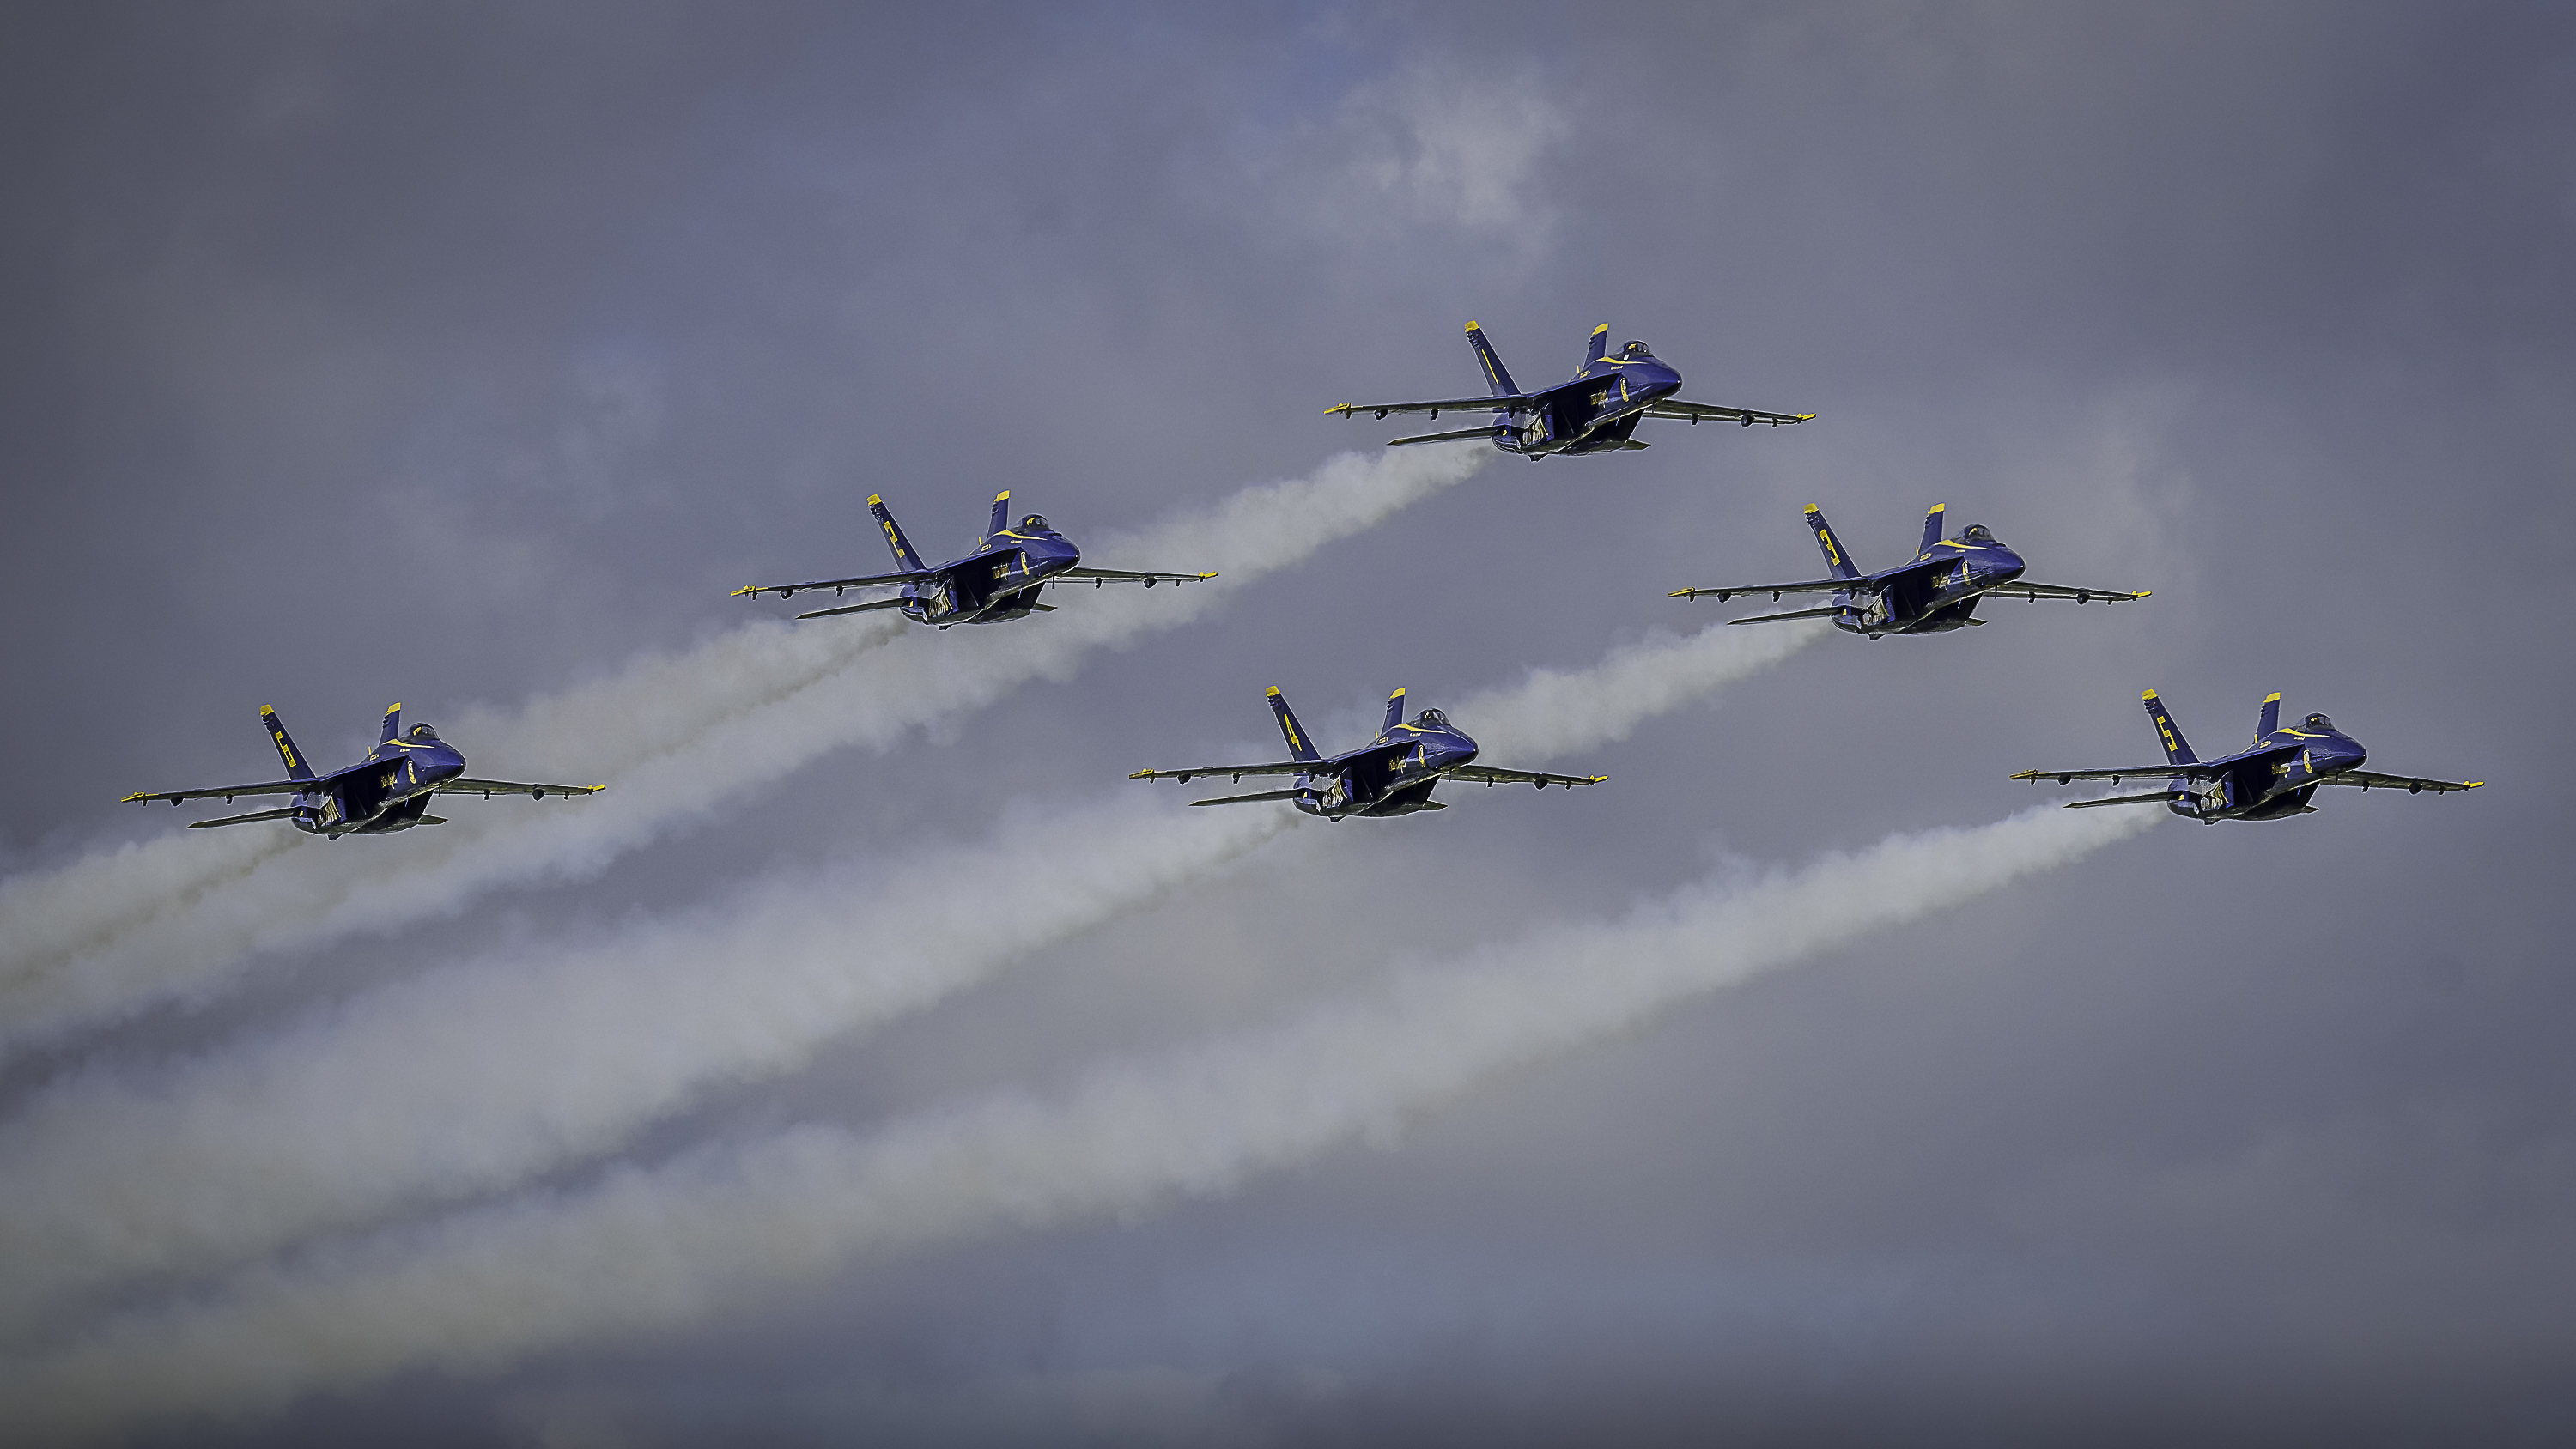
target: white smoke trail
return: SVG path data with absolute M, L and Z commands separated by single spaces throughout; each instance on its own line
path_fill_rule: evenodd
M 1916 832 L 1739 887 L 1704 881 L 1613 921 L 1559 928 L 1446 965 L 1398 971 L 1379 988 L 1310 1009 L 1279 1026 L 1099 1068 L 1060 1093 L 1001 1093 L 963 1107 L 922 1112 L 865 1137 L 818 1125 L 617 1175 L 590 1192 L 501 1203 L 247 1275 L 222 1295 L 182 1307 L 135 1313 L 0 1379 L 0 1421 L 58 1434 L 103 1431 L 187 1410 L 260 1411 L 314 1390 L 363 1382 L 409 1366 L 480 1372 L 547 1348 L 690 1324 L 775 1287 L 932 1242 L 1147 1212 L 1175 1198 L 1227 1193 L 1251 1174 L 1303 1160 L 1356 1137 L 1381 1135 L 1495 1076 L 1617 1034 L 1684 1000 L 1960 903 L 2149 828 L 2161 811 L 2071 812 L 2043 806 L 1983 827 Z
M 1301 817 L 1286 809 L 1187 810 L 1140 791 L 1076 810 L 1006 820 L 994 839 L 879 870 L 852 864 L 765 886 L 682 918 L 645 920 L 578 947 L 542 946 L 385 987 L 249 1044 L 140 1079 L 91 1071 L 51 1089 L 0 1130 L 0 1263 L 0 1323 L 53 1315 L 59 1296 L 94 1285 L 221 1267 L 309 1235 L 495 1190 L 614 1147 L 715 1087 L 799 1070 L 823 1044 L 970 986 L 1025 953 L 1074 934 L 1241 857 Z M 1554 756 L 1625 737 L 1637 724 L 1768 666 L 1823 632 L 1821 625 L 1752 635 L 1718 625 L 1690 637 L 1659 636 L 1620 648 L 1591 669 L 1532 671 L 1519 685 L 1478 694 L 1459 711 L 1482 734 L 1517 741 L 1521 760 Z M 1010 882 L 1010 909 L 994 909 L 992 881 Z
M 0 1049 L 225 989 L 257 951 L 313 946 L 358 931 L 384 931 L 458 909 L 485 890 L 587 872 L 836 747 L 888 747 L 916 727 L 986 705 L 1026 681 L 1069 678 L 1089 651 L 1190 622 L 1238 588 L 1472 474 L 1492 452 L 1465 448 L 1337 455 L 1305 479 L 1248 487 L 1217 506 L 1098 547 L 1099 562 L 1215 569 L 1220 579 L 1174 591 L 1102 590 L 1020 625 L 935 633 L 875 620 L 750 625 L 680 655 L 647 657 L 608 679 L 532 703 L 513 716 L 487 715 L 449 724 L 482 770 L 567 769 L 614 789 L 574 802 L 462 802 L 448 825 L 387 839 L 273 851 L 198 839 L 142 851 L 156 865 L 185 847 L 207 847 L 232 863 L 212 873 L 179 870 L 180 889 L 156 888 L 138 861 L 113 852 L 23 884 L 0 901 Z M 115 890 L 139 892 L 120 908 Z

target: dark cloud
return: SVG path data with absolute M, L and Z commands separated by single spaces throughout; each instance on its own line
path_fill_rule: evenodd
M 1433 704 L 1716 615 L 1665 590 L 1811 565 L 1796 506 L 1822 503 L 1865 561 L 1896 556 L 1930 502 L 1993 526 L 2047 574 L 2155 589 L 2135 610 L 2000 609 L 1993 627 L 1929 641 L 1833 639 L 1585 755 L 1613 784 L 1567 797 L 1481 791 L 1444 816 L 1307 833 L 786 1076 L 710 1100 L 552 1190 L 806 1121 L 867 1127 L 1009 1083 L 1054 1091 L 1096 1060 L 1265 1024 L 1406 959 L 1432 959 L 1666 893 L 1729 859 L 1781 863 L 2028 804 L 2014 768 L 2124 758 L 2148 743 L 2135 692 L 2158 687 L 2203 748 L 2239 739 L 2264 693 L 2335 714 L 2385 769 L 2493 779 L 2471 797 L 2339 799 L 2289 825 L 2164 829 L 1469 1095 L 1406 1131 L 1127 1225 L 1056 1228 L 866 1265 L 705 1323 L 452 1377 L 424 1371 L 184 1437 L 516 1443 L 1694 1441 L 2564 1438 L 2576 1092 L 2565 1058 L 2570 688 L 2553 555 L 2575 520 L 2576 35 L 2546 6 L 1557 8 L 109 7 L 14 12 L 0 44 L 0 604 L 12 683 L 0 843 L 15 871 L 176 828 L 113 799 L 259 768 L 255 708 L 275 703 L 319 757 L 354 757 L 386 701 L 444 723 L 710 637 L 760 609 L 722 596 L 750 578 L 873 558 L 861 499 L 882 492 L 924 542 L 958 542 L 1006 485 L 1079 538 L 1135 527 L 1388 435 L 1325 405 L 1471 382 L 1459 324 L 1479 318 L 1525 378 L 1572 368 L 1592 324 L 1651 340 L 1705 398 L 1823 414 L 1788 432 L 1665 428 L 1648 453 L 1530 465 L 1510 459 L 1248 591 L 1208 620 L 1099 658 L 891 754 L 834 753 L 581 881 L 503 890 L 413 929 L 263 957 L 241 993 L 0 1066 L 12 1116 L 58 1073 L 112 1076 L 234 1046 L 375 985 L 614 929 L 822 861 L 982 840 L 1014 803 L 1086 800 L 1144 762 L 1259 738 L 1262 686 L 1351 721 L 1397 683 Z M 402 838 L 302 847 L 402 857 Z

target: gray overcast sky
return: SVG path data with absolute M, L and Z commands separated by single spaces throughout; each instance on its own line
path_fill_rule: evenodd
M 1651 451 L 1484 470 L 1164 631 L 880 750 L 831 751 L 589 868 L 506 886 L 401 930 L 261 953 L 233 990 L 0 1060 L 0 1121 L 74 1085 L 227 1060 L 281 1025 L 475 959 L 547 953 L 853 857 L 856 878 L 1115 791 L 1129 769 L 1260 744 L 1275 683 L 1330 737 L 1399 683 L 1428 706 L 1719 615 L 1669 589 L 1813 571 L 1799 505 L 1822 504 L 1864 565 L 1895 561 L 1931 502 L 1996 529 L 2047 579 L 2154 589 L 2135 609 L 1998 608 L 1993 627 L 1923 641 L 1834 639 L 1554 766 L 1614 777 L 1573 796 L 1475 792 L 1446 814 L 1309 831 L 1014 961 L 978 988 L 725 1091 L 536 1186 L 560 1194 L 802 1123 L 873 1124 L 1272 1022 L 1405 961 L 1439 961 L 1676 890 L 2031 804 L 2013 769 L 2148 759 L 2137 691 L 2158 688 L 2206 754 L 2243 740 L 2264 694 L 2332 714 L 2386 770 L 2494 781 L 2473 796 L 2332 798 L 2296 822 L 2199 830 L 2179 822 L 1481 1084 L 1377 1144 L 1335 1148 L 1215 1195 L 874 1256 L 694 1321 L 299 1397 L 275 1415 L 159 1422 L 147 1442 L 618 1443 L 2130 1442 L 2563 1442 L 2576 1427 L 2576 1022 L 2562 557 L 2576 517 L 2576 11 L 2551 5 L 858 7 L 11 5 L 0 21 L 0 650 L 18 707 L 0 718 L 0 866 L 39 875 L 189 817 L 116 797 L 264 773 L 256 709 L 273 703 L 318 760 L 355 759 L 386 702 L 439 723 L 544 697 L 779 609 L 723 597 L 742 582 L 883 567 L 862 501 L 881 492 L 927 551 L 964 543 L 1001 487 L 1079 540 L 1135 530 L 1392 434 L 1326 405 L 1475 387 L 1460 324 L 1478 318 L 1525 383 L 1570 373 L 1594 324 L 1650 341 L 1698 399 L 1820 414 L 1788 431 L 1648 427 Z M 478 772 L 589 778 L 577 740 Z M 398 864 L 423 840 L 296 844 Z M 27 1356 L 79 1331 L 64 1319 L 6 1345 Z

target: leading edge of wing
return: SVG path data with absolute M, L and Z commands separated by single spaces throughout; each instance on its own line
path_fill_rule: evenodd
M 210 828 L 262 821 L 291 818 L 299 813 L 298 808 L 289 806 L 232 816 L 193 821 L 188 824 L 191 829 Z
M 925 580 L 935 575 L 935 570 L 917 571 L 771 585 L 748 586 L 732 591 L 729 597 L 759 596 L 764 593 L 776 593 L 783 599 L 805 590 L 897 585 Z
M 1381 419 L 1392 413 L 1425 412 L 1436 414 L 1443 411 L 1498 410 L 1513 412 L 1524 410 L 1532 403 L 1529 393 L 1498 396 L 1415 402 L 1342 404 L 1326 409 L 1327 415 L 1355 416 L 1365 411 Z
M 1168 582 L 1176 584 L 1209 580 L 1218 576 L 1215 572 L 1195 573 L 1179 573 L 1104 569 L 1076 566 L 1047 577 L 1049 582 L 1058 579 L 1082 579 L 1123 582 Z
M 2108 780 L 2114 783 L 2126 778 L 2178 777 L 2204 779 L 2227 773 L 2224 764 L 2203 762 L 2184 764 L 2168 764 L 2122 769 L 2070 770 L 2044 769 L 2020 772 L 2008 777 L 2013 780 L 2035 782 L 2046 779 L 2066 784 L 2076 780 Z
M 1988 595 L 2008 598 L 2019 597 L 2035 601 L 2042 598 L 2055 599 L 2071 599 L 2081 604 L 2098 600 L 2106 603 L 2141 600 L 2151 596 L 2151 591 L 2126 591 L 2064 586 L 2016 580 L 2010 583 L 1979 591 L 1981 596 Z
M 1489 785 L 1500 783 L 1530 783 L 1539 788 L 1555 783 L 1568 788 L 1606 782 L 1607 776 L 1576 776 L 1547 772 L 1533 772 L 1471 764 L 1453 768 L 1443 773 L 1447 778 L 1464 781 L 1476 781 Z
M 496 794 L 525 794 L 535 798 L 543 798 L 548 795 L 568 796 L 593 794 L 604 790 L 606 785 L 569 785 L 496 781 L 460 777 L 447 780 L 435 787 L 435 793 L 480 794 L 486 797 Z
M 1144 769 L 1133 773 L 1128 778 L 1139 780 L 1170 779 L 1185 783 L 1195 776 L 1225 776 L 1237 780 L 1244 776 L 1283 775 L 1314 773 L 1329 773 L 1329 763 L 1321 761 L 1289 761 L 1209 767 L 1193 767 L 1169 770 Z
M 2317 778 L 2307 783 L 2348 786 L 2364 789 L 2401 789 L 2413 793 L 2428 791 L 2445 793 L 2483 788 L 2485 781 L 2457 782 L 2383 774 L 2369 771 L 2348 770 Z
M 1668 398 L 1648 405 L 1643 411 L 1645 416 L 1653 418 L 1723 421 L 1736 422 L 1748 426 L 1756 422 L 1771 426 L 1792 425 L 1815 418 L 1815 414 L 1788 414 L 1697 403 Z
M 1703 595 L 1712 595 L 1722 603 L 1737 594 L 1769 593 L 1776 599 L 1782 594 L 1845 591 L 1860 593 L 1873 592 L 1876 580 L 1868 578 L 1773 583 L 1748 586 L 1724 586 L 1696 587 L 1673 591 L 1668 597 L 1679 599 L 1694 599 Z
M 322 788 L 331 776 L 316 779 L 267 782 L 205 789 L 164 792 L 140 792 L 120 798 L 120 803 L 166 800 L 176 803 L 183 800 L 220 797 L 228 800 L 236 796 L 251 795 L 297 794 L 311 789 Z

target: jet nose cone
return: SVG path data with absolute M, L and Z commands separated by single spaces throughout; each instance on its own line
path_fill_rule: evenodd
M 420 765 L 421 776 L 434 782 L 447 780 L 462 775 L 464 768 L 462 755 L 452 750 L 441 749 Z
M 1987 550 L 1983 565 L 1987 572 L 2006 578 L 2018 577 L 2025 570 L 2025 561 L 2016 552 L 2000 545 L 1994 545 Z

